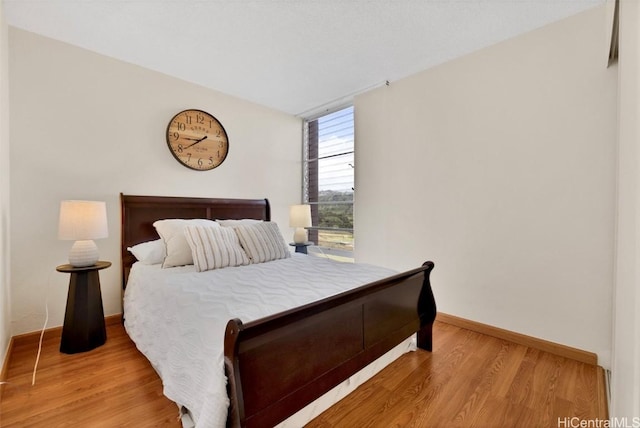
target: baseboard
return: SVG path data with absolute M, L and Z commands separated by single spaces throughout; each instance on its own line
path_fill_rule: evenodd
M 609 395 L 608 374 L 606 370 L 599 365 L 597 368 L 597 390 L 598 394 L 597 399 L 598 411 L 598 415 L 599 419 L 604 420 L 609 420 Z
M 14 336 L 10 339 L 14 342 L 14 346 L 28 346 L 32 344 L 38 344 L 39 342 L 42 331 L 36 331 Z M 52 339 L 57 339 L 61 338 L 62 330 L 62 326 L 46 329 L 44 332 L 43 340 Z M 116 314 L 105 317 L 105 326 L 122 323 L 122 314 Z
M 14 344 L 13 336 L 9 341 L 9 342 L 0 373 L 0 382 L 5 382 L 8 377 L 8 370 Z M 0 383 L 0 402 L 1 402 L 5 387 L 5 383 Z
M 597 365 L 597 355 L 594 353 L 567 346 L 503 329 L 489 325 L 438 312 L 435 320 L 448 324 L 463 328 L 490 336 L 509 341 L 525 346 L 551 353 L 552 354 L 579 361 L 588 364 Z

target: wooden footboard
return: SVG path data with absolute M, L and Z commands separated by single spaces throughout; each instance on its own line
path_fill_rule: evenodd
M 396 275 L 332 297 L 270 317 L 244 324 L 238 319 L 231 320 L 227 326 L 224 345 L 225 365 L 231 401 L 227 425 L 233 427 L 262 427 L 273 426 L 302 408 L 391 349 L 417 331 L 418 347 L 430 351 L 432 347 L 432 326 L 437 312 L 429 278 L 434 266 L 433 262 L 425 262 L 422 267 Z

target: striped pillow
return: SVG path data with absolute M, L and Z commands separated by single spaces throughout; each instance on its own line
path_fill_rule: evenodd
M 233 266 L 248 265 L 250 261 L 245 252 L 240 245 L 238 238 L 234 231 L 231 228 L 203 226 L 187 226 L 184 231 L 186 239 L 192 251 L 192 255 L 195 267 L 198 272 Z
M 291 257 L 291 254 L 282 236 L 277 224 L 273 222 L 260 222 L 251 224 L 241 224 L 234 227 L 242 246 L 253 263 L 258 263 Z
M 162 263 L 162 268 L 167 268 L 193 264 L 192 252 L 186 239 L 184 231 L 187 226 L 193 226 L 197 225 L 202 226 L 218 227 L 219 226 L 215 221 L 204 219 L 165 219 L 154 222 L 153 225 L 164 243 L 166 250 L 166 254 Z

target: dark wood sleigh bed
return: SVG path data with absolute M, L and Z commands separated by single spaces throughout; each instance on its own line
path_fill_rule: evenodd
M 227 325 L 224 342 L 225 371 L 228 378 L 228 390 L 231 402 L 227 422 L 230 427 L 264 427 L 276 425 L 366 366 L 417 331 L 418 348 L 430 351 L 432 346 L 432 326 L 437 312 L 430 282 L 430 273 L 434 266 L 433 262 L 425 262 L 422 266 L 332 297 L 265 318 L 244 324 L 238 319 L 230 320 Z M 131 267 L 136 260 L 126 247 L 158 238 L 152 222 L 161 219 L 173 218 L 240 219 L 246 218 L 270 220 L 270 207 L 267 199 L 224 199 L 121 195 L 122 229 L 121 249 L 123 290 Z

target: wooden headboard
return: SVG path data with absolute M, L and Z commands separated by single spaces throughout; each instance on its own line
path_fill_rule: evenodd
M 122 286 L 125 287 L 130 269 L 136 259 L 126 248 L 147 241 L 160 238 L 152 224 L 157 220 L 175 218 L 182 219 L 202 218 L 207 219 L 240 219 L 249 218 L 270 221 L 270 207 L 267 199 L 232 199 L 150 196 L 141 196 L 125 195 L 120 193 L 121 207 L 121 249 L 122 271 Z

